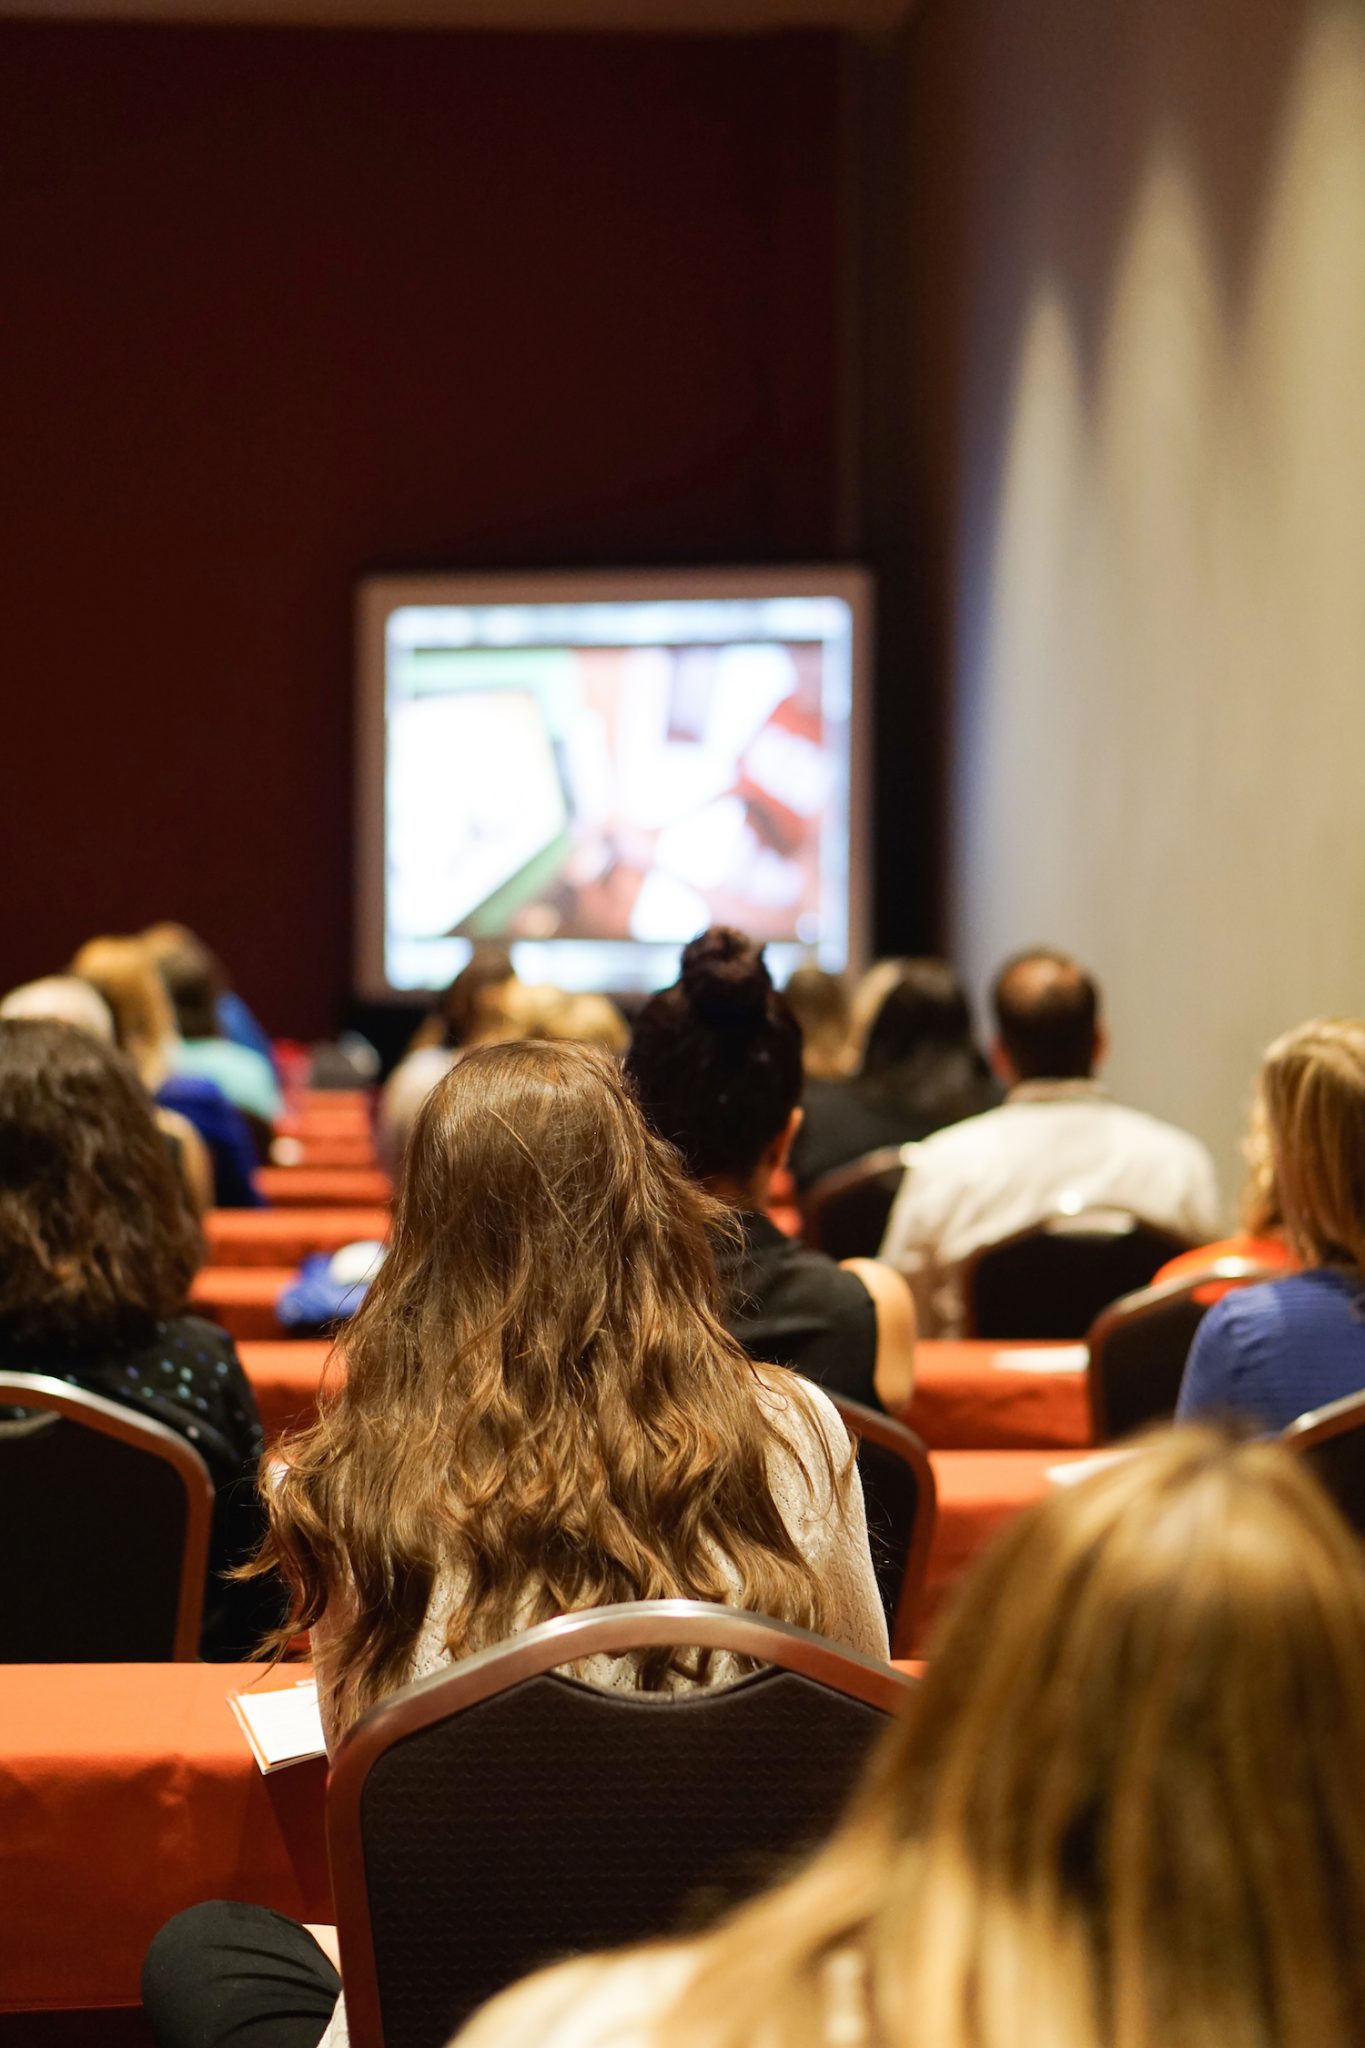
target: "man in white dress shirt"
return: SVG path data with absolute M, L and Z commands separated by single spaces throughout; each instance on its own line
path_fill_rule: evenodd
M 1039 950 L 1016 956 L 1001 969 L 992 992 L 998 1035 L 992 1058 L 1009 1095 L 1001 1106 L 934 1133 L 915 1148 L 888 1222 L 879 1257 L 905 1274 L 915 1295 L 921 1335 L 958 1336 L 963 1324 L 961 1265 L 972 1252 L 1055 1214 L 1109 1204 L 1125 1208 L 1196 1243 L 1217 1235 L 1218 1201 L 1213 1164 L 1205 1147 L 1189 1134 L 1112 1100 L 1093 1078 L 1107 1048 L 1094 980 L 1063 953 Z

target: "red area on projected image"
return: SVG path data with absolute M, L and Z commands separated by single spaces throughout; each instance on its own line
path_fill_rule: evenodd
M 501 936 L 513 939 L 684 940 L 712 921 L 738 924 L 761 940 L 811 939 L 819 933 L 821 829 L 832 777 L 821 710 L 823 648 L 817 643 L 767 643 L 751 645 L 566 649 L 507 655 L 506 685 L 490 684 L 487 653 L 472 684 L 413 700 L 417 722 L 403 740 L 413 777 L 441 779 L 445 844 L 412 845 L 412 864 L 421 863 L 426 912 L 407 925 L 413 936 Z M 445 893 L 429 885 L 442 872 L 451 878 Z

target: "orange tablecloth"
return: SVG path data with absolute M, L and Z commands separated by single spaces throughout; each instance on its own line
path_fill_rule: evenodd
M 991 1362 L 1005 1347 L 993 1343 L 933 1341 L 917 1347 L 917 1391 L 906 1418 L 932 1449 L 1011 1449 L 1078 1450 L 1087 1447 L 1090 1437 L 1084 1373 L 1030 1374 L 998 1367 Z M 255 1389 L 268 1441 L 291 1423 L 310 1419 L 329 1346 L 325 1341 L 242 1341 L 242 1361 Z M 222 1275 L 225 1286 L 242 1283 L 237 1300 L 223 1304 L 225 1312 L 273 1319 L 273 1301 L 252 1300 L 255 1271 Z
M 391 1203 L 394 1187 L 390 1176 L 378 1167 L 264 1166 L 257 1170 L 256 1180 L 262 1194 L 274 1207 L 378 1207 Z
M 331 1919 L 323 1823 L 324 1768 L 320 1760 L 262 1777 L 225 1697 L 249 1683 L 256 1666 L 166 1665 L 6 1666 L 0 1683 L 0 2012 L 136 2004 L 140 1969 L 149 1939 L 172 1913 L 205 1898 L 236 1897 L 269 1905 L 298 1919 Z M 307 1670 L 294 1664 L 270 1682 L 291 1683 Z
M 320 1135 L 306 1130 L 296 1136 L 284 1133 L 289 1143 L 288 1166 L 304 1169 L 375 1169 L 377 1159 L 373 1136 L 368 1132 L 338 1135 Z
M 1079 1461 L 1094 1453 L 1022 1450 L 945 1450 L 932 1453 L 938 1496 L 937 1518 L 914 1640 L 915 1654 L 923 1654 L 927 1630 L 965 1569 L 1005 1524 L 1025 1507 L 1042 1498 L 1049 1489 L 1049 1468 Z
M 268 1445 L 274 1442 L 288 1427 L 309 1422 L 315 1414 L 317 1397 L 331 1346 L 327 1341 L 310 1340 L 250 1341 L 239 1344 L 241 1359 L 256 1396 Z
M 390 1219 L 388 1209 L 381 1207 L 350 1208 L 326 1207 L 311 1209 L 291 1207 L 280 1209 L 213 1209 L 204 1217 L 204 1233 L 211 1264 L 224 1267 L 297 1266 L 309 1255 L 319 1252 L 331 1253 L 350 1243 L 387 1237 Z
M 931 1449 L 1080 1449 L 1092 1442 L 1085 1370 L 1034 1373 L 1000 1363 L 1003 1358 L 1025 1360 L 1030 1351 L 1054 1351 L 1058 1347 L 976 1340 L 922 1340 L 916 1347 L 915 1391 L 903 1418 Z
M 296 1098 L 292 1116 L 286 1119 L 287 1127 L 320 1136 L 335 1136 L 369 1132 L 371 1120 L 370 1096 L 364 1089 L 352 1090 L 305 1090 Z
M 279 1294 L 295 1276 L 296 1267 L 240 1267 L 205 1266 L 196 1277 L 189 1292 L 192 1310 L 220 1324 L 237 1340 L 282 1338 L 284 1334 L 274 1307 Z

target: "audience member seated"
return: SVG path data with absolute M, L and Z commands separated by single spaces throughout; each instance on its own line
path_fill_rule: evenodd
M 547 985 L 539 989 L 533 988 L 526 993 L 537 1005 L 526 1022 L 525 1036 L 543 1038 L 552 1042 L 596 1045 L 621 1059 L 628 1049 L 631 1033 L 623 1013 L 609 997 L 596 993 L 572 993 Z
M 937 1129 L 995 1106 L 1002 1094 L 974 1040 L 966 997 L 954 973 L 943 961 L 908 960 L 873 1018 L 856 1078 L 839 1081 L 808 1079 L 803 1101 L 805 1117 L 791 1154 L 797 1185 L 804 1189 L 825 1174 L 872 1151 L 921 1139 Z
M 183 1203 L 173 1168 L 133 1068 L 118 1052 L 66 1023 L 21 1020 L 0 1022 L 0 1369 L 54 1375 L 165 1423 L 191 1442 L 205 1459 L 216 1489 L 202 1645 L 205 1656 L 236 1658 L 248 1655 L 279 1616 L 269 1583 L 224 1581 L 223 1573 L 249 1560 L 263 1536 L 263 1521 L 254 1483 L 263 1441 L 254 1397 L 231 1342 L 219 1328 L 185 1313 L 186 1296 L 202 1250 L 196 1225 Z
M 1241 1201 L 1241 1230 L 1229 1237 L 1189 1249 L 1166 1262 L 1154 1277 L 1154 1284 L 1189 1280 L 1221 1259 L 1240 1259 L 1293 1272 L 1299 1263 L 1287 1240 L 1275 1177 L 1274 1160 L 1265 1105 L 1263 1080 L 1258 1076 L 1248 1131 L 1241 1146 L 1248 1170 Z M 1212 1282 L 1206 1298 L 1213 1299 L 1229 1289 L 1226 1283 Z
M 887 1655 L 886 1630 L 869 1554 L 861 1492 L 847 1436 L 831 1404 L 794 1374 L 752 1364 L 724 1330 L 709 1235 L 716 1209 L 646 1128 L 612 1058 L 597 1049 L 532 1043 L 469 1052 L 427 1098 L 412 1133 L 388 1257 L 344 1340 L 347 1372 L 315 1426 L 285 1445 L 263 1561 L 279 1565 L 293 1592 L 288 1628 L 310 1627 L 328 1747 L 372 1704 L 403 1683 L 563 1612 L 641 1598 L 684 1597 L 726 1603 L 812 1627 L 868 1655 Z M 155 1941 L 144 1977 L 144 1998 L 160 2048 L 244 2041 L 335 2042 L 336 1974 L 311 1935 L 263 1909 L 215 1903 L 177 1917 Z M 664 1692 L 738 1676 L 730 1661 L 659 1649 L 640 1659 L 594 1659 L 584 1675 L 608 1687 Z
M 1187 1133 L 1112 1100 L 1093 1078 L 1107 1048 L 1095 982 L 1073 959 L 1042 949 L 1016 956 L 1001 969 L 992 992 L 998 1035 L 993 1059 L 1009 1094 L 1002 1105 L 926 1138 L 913 1157 L 891 1214 L 880 1255 L 910 1279 L 923 1334 L 958 1335 L 962 1327 L 961 1266 L 971 1253 L 1066 1208 L 1119 1206 L 1192 1241 L 1213 1236 L 1219 1210 L 1213 1165 L 1205 1147 Z
M 620 1059 L 630 1042 L 630 1030 L 619 1007 L 603 994 L 569 993 L 552 984 L 527 984 L 513 978 L 483 987 L 474 1000 L 472 1019 L 462 1048 L 411 1053 L 391 1079 L 380 1111 L 380 1155 L 396 1174 L 408 1130 L 429 1089 L 467 1049 L 530 1040 L 597 1045 Z
M 843 1266 L 783 1235 L 766 1215 L 772 1175 L 784 1165 L 801 1119 L 801 1030 L 784 998 L 775 992 L 760 950 L 740 932 L 716 926 L 684 949 L 680 981 L 650 1000 L 637 1021 L 626 1065 L 648 1121 L 680 1151 L 690 1173 L 733 1211 L 736 1227 L 717 1247 L 729 1293 L 729 1328 L 751 1357 L 787 1365 L 846 1397 L 897 1411 L 911 1392 L 915 1327 L 910 1299 L 899 1276 L 872 1260 L 852 1259 Z
M 275 1069 L 274 1049 L 269 1036 L 245 1001 L 233 987 L 218 955 L 205 947 L 195 934 L 182 924 L 166 921 L 150 926 L 140 935 L 158 961 L 164 954 L 185 944 L 208 953 L 216 989 L 215 1014 L 219 1035 L 262 1056 Z
M 913 1701 L 885 1738 L 840 1830 L 803 1870 L 705 1935 L 562 1964 L 503 1994 L 465 2026 L 453 2048 L 976 2048 L 1356 2048 L 1365 1993 L 1365 1816 L 1358 1790 L 1365 1764 L 1365 1570 L 1354 1540 L 1312 1478 L 1276 1445 L 1227 1445 L 1209 1431 L 1168 1436 L 1021 1515 L 966 1579 Z
M 77 955 L 71 971 L 95 986 L 113 1015 L 116 1043 L 132 1060 L 155 1103 L 184 1117 L 199 1133 L 210 1155 L 215 1207 L 253 1207 L 263 1202 L 255 1183 L 255 1153 L 244 1118 L 215 1082 L 178 1073 L 176 1067 L 178 1045 L 169 996 L 148 950 L 141 940 L 129 937 L 101 937 L 88 941 Z
M 1277 1040 L 1265 1055 L 1261 1083 L 1278 1192 L 1288 1239 L 1304 1270 L 1264 1284 L 1233 1290 L 1211 1308 L 1200 1325 L 1188 1362 L 1177 1411 L 1180 1418 L 1237 1414 L 1268 1430 L 1279 1430 L 1307 1411 L 1365 1388 L 1365 1021 L 1311 1022 Z
M 838 1081 L 852 1072 L 857 1063 L 852 1038 L 852 1018 L 850 997 L 846 977 L 809 965 L 795 969 L 782 992 L 802 1031 L 803 1069 L 807 1083 Z
M 179 1036 L 174 1052 L 174 1071 L 179 1075 L 213 1081 L 239 1110 L 268 1127 L 278 1121 L 284 1105 L 270 1055 L 232 1040 L 221 1029 L 218 1007 L 222 991 L 214 958 L 185 928 L 162 926 L 150 928 L 156 939 L 143 938 L 169 995 Z
M 69 1023 L 108 1045 L 115 1043 L 114 1020 L 108 1004 L 91 984 L 74 975 L 49 976 L 11 991 L 0 1003 L 0 1018 L 36 1018 Z M 177 1111 L 153 1104 L 155 1120 L 175 1164 L 185 1196 L 196 1217 L 201 1217 L 213 1203 L 214 1192 L 212 1163 L 203 1139 L 191 1123 Z
M 519 1034 L 501 1028 L 507 990 L 517 979 L 507 947 L 476 944 L 467 965 L 457 975 L 437 1007 L 416 1030 L 407 1052 L 387 1080 L 381 1100 L 376 1134 L 381 1162 L 392 1172 L 397 1172 L 416 1114 L 432 1088 L 449 1072 L 461 1050 L 478 1043 L 497 1042 Z

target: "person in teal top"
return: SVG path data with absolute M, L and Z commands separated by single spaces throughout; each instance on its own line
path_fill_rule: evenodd
M 272 1063 L 262 1053 L 222 1036 L 218 1015 L 219 977 L 213 957 L 188 930 L 165 927 L 166 941 L 153 945 L 157 966 L 169 994 L 182 1042 L 174 1056 L 174 1069 L 180 1076 L 213 1081 L 237 1108 L 268 1125 L 275 1124 L 282 1112 L 282 1099 Z

